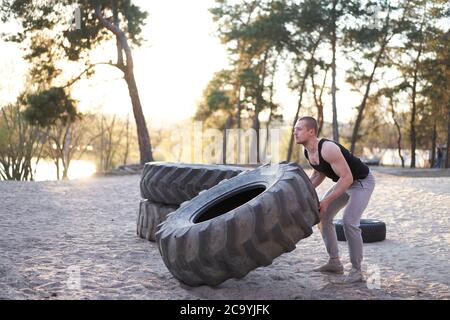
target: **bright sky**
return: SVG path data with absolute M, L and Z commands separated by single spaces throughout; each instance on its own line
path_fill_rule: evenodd
M 133 51 L 135 63 L 135 74 L 144 113 L 150 127 L 158 127 L 192 117 L 196 109 L 196 105 L 213 73 L 227 66 L 227 57 L 225 48 L 213 34 L 215 27 L 208 9 L 214 5 L 214 0 L 198 0 L 194 1 L 172 0 L 167 1 L 151 0 L 137 0 L 133 2 L 150 12 L 144 31 L 144 36 L 147 42 L 144 46 Z M 80 101 L 80 110 L 94 109 L 125 116 L 133 111 L 125 82 L 120 78 L 120 73 L 108 66 L 99 66 L 95 78 L 74 87 L 73 96 Z M 6 44 L 0 40 L 1 45 L 0 58 L 6 63 L 0 72 L 2 79 L 0 86 L 0 101 L 13 100 L 21 87 L 21 79 L 27 68 L 21 60 L 21 52 L 11 44 Z M 338 85 L 341 89 L 338 94 L 339 121 L 347 121 L 354 113 L 353 109 L 359 102 L 359 96 L 351 93 L 344 83 L 344 70 L 338 68 Z M 284 106 L 284 115 L 287 119 L 294 117 L 298 96 L 287 89 L 287 75 L 280 75 L 275 99 Z M 331 121 L 331 104 L 326 99 L 326 120 Z M 114 47 L 110 52 L 115 55 Z

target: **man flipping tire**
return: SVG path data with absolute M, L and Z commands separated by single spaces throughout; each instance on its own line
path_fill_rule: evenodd
M 352 268 L 343 282 L 350 283 L 364 281 L 361 269 L 361 265 L 363 258 L 363 242 L 359 225 L 362 214 L 367 206 L 375 186 L 375 180 L 368 167 L 358 158 L 352 155 L 348 150 L 338 143 L 324 138 L 317 138 L 318 128 L 316 120 L 311 117 L 302 117 L 297 122 L 294 128 L 294 135 L 296 143 L 304 146 L 304 153 L 314 171 L 310 178 L 315 189 L 328 177 L 337 183 L 328 190 L 320 201 L 320 220 L 319 228 L 330 258 L 328 262 L 314 271 L 343 274 L 344 269 L 339 257 L 337 236 L 333 223 L 333 219 L 340 210 L 345 207 L 343 216 L 344 232 L 348 241 L 349 251 Z

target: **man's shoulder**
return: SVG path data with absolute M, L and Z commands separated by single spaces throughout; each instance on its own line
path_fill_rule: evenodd
M 340 147 L 337 144 L 337 143 L 332 140 L 327 139 L 323 138 L 322 147 L 322 152 L 338 152 L 340 151 Z
M 323 158 L 328 162 L 333 162 L 339 159 L 339 155 L 341 154 L 341 150 L 339 146 L 331 140 L 326 140 L 322 143 L 322 147 L 321 152 Z

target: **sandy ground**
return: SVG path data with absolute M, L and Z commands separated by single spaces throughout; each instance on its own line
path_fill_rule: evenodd
M 256 269 L 240 280 L 231 279 L 216 288 L 206 287 L 189 288 L 174 279 L 164 265 L 155 244 L 138 238 L 135 233 L 139 194 L 139 176 L 135 175 L 60 182 L 0 182 L 0 299 L 450 299 L 450 177 L 400 177 L 375 169 L 377 186 L 364 216 L 381 219 L 387 223 L 387 241 L 365 245 L 365 269 L 368 282 L 350 285 L 336 284 L 340 277 L 314 273 L 312 269 L 326 260 L 327 256 L 317 227 L 312 236 L 299 242 L 295 250 L 276 259 L 272 265 Z M 346 243 L 341 241 L 340 248 L 347 271 L 350 267 Z M 319 196 L 330 186 L 329 182 L 318 188 Z

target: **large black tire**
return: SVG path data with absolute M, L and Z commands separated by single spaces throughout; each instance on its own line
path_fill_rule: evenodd
M 149 199 L 155 202 L 174 205 L 178 205 L 195 197 L 200 191 L 208 189 L 216 185 L 224 179 L 228 179 L 238 175 L 238 174 L 247 169 L 239 167 L 220 165 L 204 165 L 161 162 L 151 162 L 145 164 L 140 184 L 141 196 L 144 199 Z
M 385 223 L 379 220 L 373 219 L 361 219 L 360 222 L 361 235 L 364 243 L 371 243 L 386 240 L 386 227 Z M 343 223 L 343 219 L 336 219 L 334 222 L 335 227 L 338 241 L 346 241 Z
M 319 202 L 313 186 L 301 167 L 293 163 L 282 163 L 275 166 L 264 166 L 242 174 L 209 189 L 190 201 L 185 203 L 176 211 L 170 214 L 165 222 L 159 226 L 156 238 L 163 261 L 175 278 L 191 286 L 198 286 L 204 284 L 215 286 L 230 278 L 241 278 L 257 267 L 270 265 L 275 258 L 284 253 L 294 250 L 298 241 L 311 235 L 313 225 L 319 223 Z
M 137 235 L 142 238 L 151 241 L 155 241 L 155 235 L 157 227 L 159 224 L 166 220 L 168 214 L 177 210 L 178 206 L 160 204 L 147 200 L 140 201 L 138 217 L 137 222 Z

